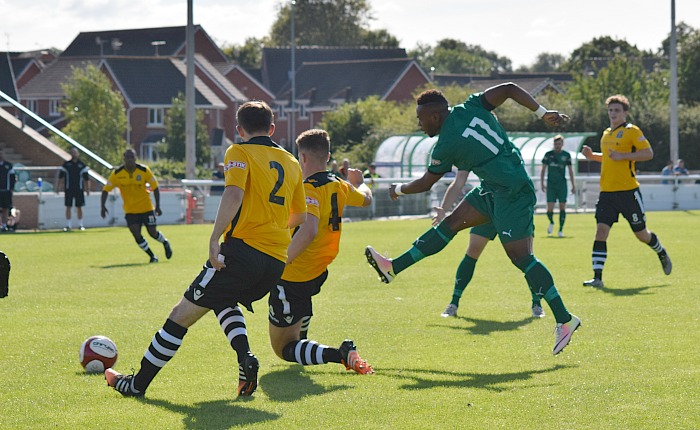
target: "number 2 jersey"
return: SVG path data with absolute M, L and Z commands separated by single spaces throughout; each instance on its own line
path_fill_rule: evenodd
M 330 172 L 322 171 L 309 176 L 304 182 L 304 186 L 306 193 L 307 213 L 319 218 L 317 235 L 309 246 L 285 268 L 281 279 L 292 282 L 304 282 L 314 279 L 322 274 L 336 257 L 338 253 L 341 234 L 341 220 L 345 206 L 363 206 L 365 197 L 353 185 L 337 177 Z
M 534 187 L 524 167 L 519 151 L 509 139 L 506 132 L 490 111 L 495 108 L 483 97 L 483 93 L 474 93 L 462 104 L 454 106 L 442 125 L 437 143 L 433 149 L 428 171 L 435 174 L 443 174 L 451 171 L 453 165 L 460 170 L 473 171 L 481 180 L 483 189 L 488 192 L 503 193 L 513 195 L 528 187 L 534 194 Z
M 300 164 L 293 155 L 273 142 L 269 137 L 255 137 L 246 142 L 232 144 L 225 153 L 225 186 L 236 186 L 245 191 L 240 209 L 233 219 L 231 224 L 224 232 L 224 239 L 231 237 L 242 239 L 247 245 L 286 263 L 288 245 L 292 241 L 288 225 L 290 213 L 302 214 L 307 211 Z

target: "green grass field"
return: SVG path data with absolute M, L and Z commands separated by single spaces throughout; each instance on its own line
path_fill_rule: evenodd
M 391 285 L 382 285 L 362 254 L 366 244 L 395 257 L 431 224 L 429 219 L 346 223 L 340 254 L 316 303 L 309 338 L 337 347 L 344 338 L 354 338 L 360 354 L 374 366 L 376 375 L 359 376 L 336 364 L 304 367 L 277 359 L 267 340 L 267 302 L 258 302 L 254 314 L 246 313 L 251 345 L 261 363 L 259 389 L 252 399 L 236 399 L 237 370 L 235 356 L 211 313 L 190 329 L 177 355 L 156 377 L 144 399 L 123 398 L 107 386 L 102 376 L 85 374 L 78 361 L 78 348 L 85 338 L 101 333 L 115 341 L 120 351 L 116 368 L 125 374 L 136 368 L 151 339 L 204 262 L 211 225 L 160 227 L 173 245 L 174 257 L 165 261 L 160 244 L 148 239 L 162 261 L 150 266 L 125 227 L 67 233 L 49 232 L 0 235 L 0 248 L 12 258 L 10 296 L 0 301 L 0 429 L 214 429 L 237 428 L 286 429 L 306 428 L 389 429 L 494 428 L 517 429 L 692 429 L 700 427 L 699 274 L 700 212 L 649 212 L 647 221 L 669 251 L 675 265 L 671 276 L 665 277 L 655 254 L 635 239 L 625 222 L 614 227 L 609 241 L 604 290 L 581 287 L 581 282 L 591 277 L 590 256 L 595 225 L 593 214 L 569 214 L 564 238 L 546 238 L 546 217 L 536 216 L 535 254 L 550 268 L 566 306 L 584 322 L 560 356 L 552 357 L 554 320 L 548 307 L 544 320 L 531 319 L 527 287 L 521 273 L 510 264 L 498 242 L 487 248 L 463 297 L 458 318 L 443 319 L 439 315 L 451 298 L 454 272 L 466 248 L 468 234 L 462 233 L 443 251 L 399 275 Z

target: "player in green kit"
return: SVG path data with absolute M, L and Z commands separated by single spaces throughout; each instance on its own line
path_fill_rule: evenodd
M 558 200 L 559 204 L 559 225 L 558 236 L 563 238 L 563 228 L 566 217 L 566 204 L 568 191 L 567 188 L 565 169 L 568 166 L 570 180 L 572 187 L 572 193 L 576 192 L 575 183 L 575 178 L 570 153 L 563 149 L 564 139 L 562 135 L 556 135 L 553 140 L 554 149 L 545 153 L 542 161 L 541 180 L 541 190 L 546 193 L 547 209 L 547 215 L 549 222 L 547 233 L 551 235 L 554 227 L 553 214 L 554 205 Z M 547 170 L 549 172 L 545 183 L 545 177 Z
M 416 240 L 410 249 L 395 259 L 387 259 L 368 245 L 365 253 L 369 263 L 375 268 L 383 282 L 388 283 L 399 273 L 424 258 L 442 250 L 458 232 L 470 227 L 491 222 L 495 228 L 506 253 L 514 265 L 524 273 L 532 292 L 547 302 L 556 320 L 554 355 L 558 354 L 569 342 L 573 333 L 581 324 L 580 319 L 568 312 L 555 286 L 550 271 L 532 254 L 533 217 L 536 200 L 534 185 L 527 174 L 519 153 L 496 118 L 490 112 L 509 98 L 531 110 L 549 125 L 556 125 L 569 118 L 554 111 L 548 111 L 527 92 L 516 84 L 508 83 L 489 88 L 482 93 L 472 94 L 467 101 L 450 109 L 444 96 L 438 90 L 428 90 L 418 95 L 416 112 L 420 128 L 430 137 L 440 134 L 433 150 L 429 167 L 422 177 L 405 184 L 392 184 L 390 194 L 395 201 L 401 195 L 428 191 L 441 177 L 455 166 L 460 170 L 473 171 L 481 180 L 480 185 L 471 190 L 450 215 L 437 226 L 429 230 Z

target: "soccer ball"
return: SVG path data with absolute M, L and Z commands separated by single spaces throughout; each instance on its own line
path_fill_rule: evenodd
M 82 343 L 79 352 L 79 361 L 87 373 L 101 373 L 115 364 L 118 356 L 116 344 L 111 340 L 104 336 L 91 336 Z

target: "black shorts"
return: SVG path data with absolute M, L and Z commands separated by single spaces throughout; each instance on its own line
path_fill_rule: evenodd
M 64 198 L 65 206 L 68 207 L 73 207 L 73 200 L 75 203 L 75 207 L 83 207 L 85 204 L 85 198 L 83 190 L 66 190 Z
M 263 298 L 278 282 L 284 270 L 285 263 L 246 244 L 241 239 L 230 239 L 225 243 L 221 244 L 221 253 L 225 258 L 226 267 L 218 271 L 212 268 L 211 263 L 207 260 L 202 270 L 185 292 L 184 297 L 196 305 L 215 310 L 231 307 L 241 304 L 253 313 L 252 303 Z
M 8 191 L 4 190 L 6 191 L 0 191 L 0 208 L 11 209 L 12 209 L 13 205 L 12 204 L 12 191 Z
M 138 214 L 125 214 L 125 219 L 128 226 L 135 225 L 157 226 L 156 218 L 154 210 L 149 212 Z
M 597 222 L 611 226 L 618 221 L 619 213 L 627 220 L 633 232 L 638 232 L 646 229 L 646 220 L 641 192 L 638 188 L 633 190 L 613 192 L 601 192 L 596 207 L 596 218 Z
M 304 317 L 313 315 L 312 308 L 312 297 L 320 292 L 321 287 L 329 275 L 325 270 L 323 273 L 314 279 L 304 282 L 291 282 L 280 279 L 277 285 L 272 289 L 268 300 L 269 306 L 269 320 L 272 325 L 279 327 L 291 327 Z

